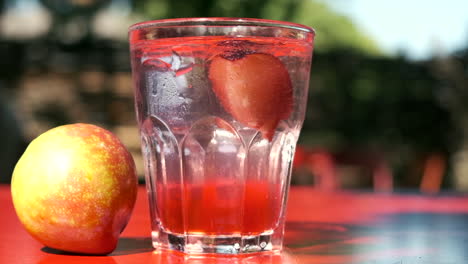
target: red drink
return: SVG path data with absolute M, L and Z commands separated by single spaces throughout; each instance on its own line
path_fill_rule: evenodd
M 261 182 L 247 182 L 238 190 L 233 190 L 232 184 L 223 184 L 187 185 L 182 192 L 180 186 L 159 186 L 156 198 L 159 220 L 168 232 L 182 234 L 185 230 L 190 233 L 196 234 L 219 235 L 229 235 L 233 234 L 256 235 L 273 230 L 276 226 L 279 217 L 281 206 L 279 186 Z
M 149 194 L 153 233 L 153 243 L 156 247 L 173 249 L 194 253 L 240 253 L 279 249 L 281 245 L 286 199 L 293 153 L 305 113 L 313 34 L 310 29 L 287 23 L 282 27 L 265 20 L 193 19 L 191 20 L 169 20 L 158 23 L 145 23 L 132 27 L 130 35 L 136 109 L 142 140 L 142 147 L 146 170 L 145 174 Z M 196 25 L 185 26 L 184 21 Z

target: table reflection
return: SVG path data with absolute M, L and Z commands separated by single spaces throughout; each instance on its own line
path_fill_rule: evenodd
M 152 253 L 152 264 L 160 263 L 175 264 L 300 264 L 288 249 L 287 249 L 280 252 L 253 254 L 249 254 L 238 256 L 231 256 L 227 255 L 225 256 L 203 255 L 185 255 L 177 252 L 169 251 L 163 251 L 157 250 Z

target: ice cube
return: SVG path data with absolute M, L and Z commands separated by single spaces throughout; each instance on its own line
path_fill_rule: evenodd
M 146 57 L 142 57 L 141 62 L 142 65 L 146 67 L 149 67 L 155 70 L 162 71 L 166 71 L 171 68 L 171 64 L 170 64 L 163 60 L 159 58 Z
M 203 60 L 186 56 L 181 56 L 175 52 L 170 56 L 155 58 L 146 58 L 145 62 L 148 67 L 145 67 L 142 80 L 146 88 L 148 109 L 149 114 L 157 117 L 165 122 L 172 129 L 179 131 L 184 131 L 188 129 L 191 124 L 205 115 L 212 110 L 212 103 L 214 100 L 206 75 L 206 71 Z
M 168 68 L 172 70 L 176 75 L 181 75 L 186 73 L 190 71 L 194 63 L 194 58 L 190 56 L 183 56 L 179 55 L 176 51 L 172 51 L 172 55 L 171 56 L 161 57 L 157 59 L 162 63 Z
M 180 68 L 182 63 L 181 60 L 182 60 L 180 56 L 174 51 L 173 52 L 173 56 L 171 56 L 172 61 L 171 64 L 172 64 L 171 69 L 175 71 L 176 71 Z

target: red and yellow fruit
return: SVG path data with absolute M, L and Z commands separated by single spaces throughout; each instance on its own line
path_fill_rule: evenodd
M 19 219 L 29 233 L 40 242 L 49 247 L 61 250 L 79 253 L 94 254 L 106 254 L 112 252 L 115 248 L 120 234 L 128 222 L 135 202 L 137 191 L 137 178 L 133 158 L 116 136 L 104 129 L 93 125 L 85 124 L 72 124 L 51 129 L 32 141 L 18 162 L 13 173 L 11 188 L 14 205 Z

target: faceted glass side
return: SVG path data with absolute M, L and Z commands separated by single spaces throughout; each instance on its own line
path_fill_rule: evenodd
M 225 19 L 215 19 L 203 26 L 204 20 L 191 19 L 179 27 L 170 21 L 159 24 L 145 23 L 133 27 L 130 33 L 133 78 L 135 86 L 135 103 L 145 165 L 145 176 L 149 199 L 153 246 L 157 248 L 177 250 L 188 253 L 214 253 L 233 254 L 265 251 L 281 249 L 288 192 L 293 154 L 305 114 L 311 58 L 313 32 L 294 24 L 279 25 L 266 21 L 239 20 L 240 25 Z M 211 23 L 222 20 L 222 24 Z

